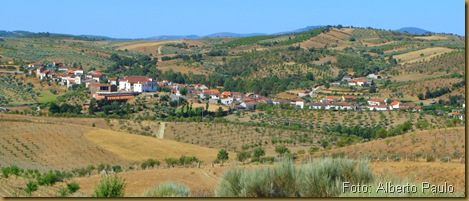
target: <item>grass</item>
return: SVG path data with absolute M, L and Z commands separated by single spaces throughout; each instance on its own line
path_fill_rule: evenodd
M 187 186 L 173 182 L 165 182 L 158 185 L 157 185 L 153 188 L 146 191 L 143 195 L 145 197 L 189 197 L 190 195 L 190 190 Z
M 38 98 L 38 102 L 41 103 L 45 103 L 52 102 L 56 101 L 57 96 L 53 94 L 48 90 L 43 90 L 45 91 L 40 91 L 40 94 Z
M 436 56 L 449 52 L 453 51 L 453 49 L 442 47 L 433 47 L 431 48 L 427 48 L 420 50 L 410 52 L 402 54 L 394 55 L 393 57 L 398 60 L 400 59 L 402 64 L 411 63 L 412 63 L 424 60 L 428 60 Z
M 367 161 L 361 160 L 341 159 L 324 158 L 306 162 L 305 164 L 294 165 L 292 161 L 285 160 L 271 167 L 259 167 L 250 169 L 240 168 L 236 168 L 228 169 L 223 175 L 215 192 L 217 197 L 334 197 L 340 194 L 340 184 L 344 181 L 348 181 L 352 183 L 367 183 L 371 181 L 373 177 Z
M 171 157 L 178 158 L 182 155 L 191 156 L 193 155 L 207 163 L 215 159 L 218 150 L 204 147 L 172 141 L 171 140 L 157 139 L 152 137 L 130 134 L 108 130 L 100 129 L 96 130 L 92 130 L 84 134 L 85 138 L 96 144 L 126 160 L 133 161 L 142 161 L 151 158 L 162 161 L 167 157 Z

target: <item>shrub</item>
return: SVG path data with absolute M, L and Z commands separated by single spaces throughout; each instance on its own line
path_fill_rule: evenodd
M 301 197 L 326 197 L 337 196 L 340 194 L 342 181 L 347 181 L 351 183 L 359 183 L 363 184 L 372 181 L 372 174 L 367 161 L 360 160 L 358 161 L 350 159 L 336 158 L 338 159 L 327 158 L 317 161 L 311 161 L 299 167 L 298 178 L 302 178 L 296 181 L 299 189 L 299 193 Z
M 363 184 L 372 181 L 372 174 L 367 161 L 363 160 L 357 160 L 338 158 L 336 159 L 328 158 L 313 161 L 309 161 L 305 164 L 295 167 L 291 160 L 285 160 L 271 168 L 266 167 L 249 169 L 233 168 L 226 171 L 222 176 L 215 192 L 216 196 L 227 197 L 324 197 L 337 196 L 341 193 L 342 187 L 341 188 L 342 181 L 347 181 L 353 184 L 359 183 Z
M 70 182 L 72 183 L 67 184 L 67 188 L 70 193 L 72 194 L 79 190 L 80 188 L 79 184 L 75 182 Z
M 123 171 L 121 166 L 120 165 L 116 165 L 112 167 L 112 170 L 117 173 L 120 172 L 122 172 Z
M 275 147 L 275 152 L 276 152 L 281 156 L 290 151 L 288 149 L 286 146 L 282 145 L 279 145 Z
M 148 197 L 186 197 L 190 196 L 190 190 L 187 186 L 180 184 L 172 182 L 165 182 L 158 185 L 157 185 L 152 189 L 146 191 L 143 196 Z
M 319 151 L 319 147 L 313 146 L 311 147 L 310 147 L 308 151 L 310 154 L 315 152 Z
M 116 175 L 113 176 L 109 175 L 105 175 L 99 182 L 96 186 L 93 193 L 92 197 L 123 197 L 124 195 L 125 183 L 125 179 L 120 178 Z
M 442 157 L 441 160 L 443 162 L 448 162 L 452 159 L 449 157 Z
M 28 181 L 26 184 L 25 192 L 29 195 L 32 195 L 30 194 L 38 189 L 38 187 L 37 183 L 36 183 L 32 181 Z
M 2 175 L 4 178 L 8 178 L 10 174 L 10 167 L 3 167 L 1 168 L 2 174 Z
M 62 187 L 58 190 L 60 191 L 58 192 L 60 197 L 66 197 L 69 193 L 69 189 Z
M 41 176 L 37 175 L 36 178 L 37 181 L 39 185 L 52 185 L 56 182 L 60 180 L 56 174 L 52 171 L 50 169 L 50 171 L 46 173 Z
M 432 156 L 427 156 L 426 161 L 427 162 L 434 162 L 435 160 L 436 159 Z
M 237 153 L 236 159 L 241 162 L 242 162 L 249 158 L 249 154 L 250 156 L 249 152 L 243 151 L 241 151 Z

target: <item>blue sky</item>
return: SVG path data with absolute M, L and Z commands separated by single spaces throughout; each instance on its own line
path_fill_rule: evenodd
M 119 38 L 140 38 L 161 35 L 187 35 L 191 34 L 204 35 L 220 32 L 251 33 L 274 33 L 293 30 L 314 25 L 336 25 L 341 24 L 345 26 L 370 27 L 395 30 L 404 27 L 417 27 L 436 32 L 454 33 L 460 35 L 465 35 L 465 2 L 461 0 L 395 0 L 391 1 L 373 0 L 280 0 L 168 0 L 164 1 L 154 0 L 58 0 L 6 0 L 1 3 L 2 12 L 0 20 L 0 30 L 23 30 L 37 32 L 49 32 L 53 33 L 102 35 Z

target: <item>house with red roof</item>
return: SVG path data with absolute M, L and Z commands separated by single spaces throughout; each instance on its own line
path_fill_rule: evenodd
M 357 99 L 356 96 L 347 95 L 343 95 L 342 98 L 343 101 L 348 101 L 346 102 L 355 101 Z
M 256 101 L 249 100 L 251 101 L 245 101 L 240 104 L 241 106 L 247 109 L 253 110 L 253 108 L 254 110 L 257 104 Z
M 290 100 L 290 104 L 297 106 L 298 106 L 302 109 L 303 109 L 306 102 L 304 99 L 298 98 L 293 98 Z
M 104 77 L 101 71 L 97 70 L 93 70 L 93 71 L 88 72 L 85 77 L 87 78 L 96 80 L 96 81 L 100 82 L 100 79 L 101 81 Z
M 110 84 L 118 86 L 118 78 L 109 78 L 108 80 Z
M 320 101 L 323 103 L 333 102 L 337 102 L 339 99 L 339 97 L 335 96 L 326 96 Z
M 349 86 L 364 86 L 368 84 L 367 81 L 368 80 L 360 79 L 353 79 L 349 81 L 348 82 Z
M 42 67 L 39 67 L 36 71 L 36 76 L 42 80 L 46 78 L 48 78 L 48 76 L 50 72 L 47 68 L 40 66 Z
M 381 99 L 376 97 L 376 98 L 371 99 L 367 101 L 368 103 L 368 105 L 373 106 L 385 105 L 384 104 L 385 101 Z
M 28 68 L 38 68 L 42 66 L 42 63 L 40 62 L 36 62 L 28 64 Z
M 153 92 L 157 91 L 157 87 L 158 87 L 157 83 L 152 80 L 152 79 L 145 76 L 125 76 L 119 79 L 119 90 L 121 90 L 131 92 L 136 92 L 140 93 L 145 92 Z
M 225 91 L 221 93 L 221 98 L 225 98 L 232 97 L 232 92 L 228 91 Z
M 402 103 L 397 100 L 395 100 L 389 104 L 389 108 L 390 110 L 397 109 L 406 109 L 408 108 L 404 106 L 406 105 L 402 105 Z

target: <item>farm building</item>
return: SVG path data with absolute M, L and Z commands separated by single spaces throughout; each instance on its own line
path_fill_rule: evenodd
M 145 92 L 153 92 L 157 91 L 158 85 L 150 78 L 148 78 L 144 76 L 126 76 L 119 80 L 119 90 L 121 90 L 131 92 L 136 92 L 140 93 Z
M 370 74 L 366 77 L 370 78 L 375 79 L 382 79 L 382 76 L 377 74 Z

